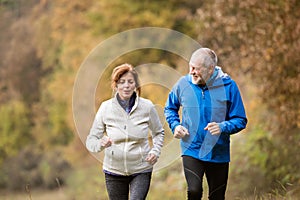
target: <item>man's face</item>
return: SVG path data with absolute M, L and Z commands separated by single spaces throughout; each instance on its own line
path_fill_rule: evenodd
M 213 73 L 213 67 L 206 68 L 202 66 L 196 66 L 190 63 L 189 66 L 189 73 L 192 77 L 192 83 L 194 84 L 201 85 L 205 85 L 207 80 L 210 78 Z

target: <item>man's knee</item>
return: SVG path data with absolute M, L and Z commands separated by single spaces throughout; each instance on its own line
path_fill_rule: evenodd
M 201 187 L 189 187 L 188 190 L 188 196 L 189 198 L 187 199 L 200 199 L 202 198 L 203 190 L 202 191 Z
M 212 200 L 223 200 L 225 199 L 226 185 L 226 184 L 220 186 L 219 187 L 214 189 L 213 191 L 209 192 L 209 199 Z

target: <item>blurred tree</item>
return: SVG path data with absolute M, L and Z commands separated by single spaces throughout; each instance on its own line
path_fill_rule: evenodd
M 195 16 L 199 21 L 199 39 L 204 45 L 210 46 L 218 52 L 224 67 L 233 73 L 250 73 L 252 78 L 259 86 L 260 90 L 260 94 L 263 99 L 263 103 L 266 103 L 269 110 L 274 112 L 270 114 L 269 122 L 273 129 L 279 133 L 285 130 L 299 128 L 299 98 L 300 84 L 299 80 L 300 72 L 298 65 L 300 58 L 298 55 L 300 40 L 299 36 L 300 30 L 299 12 L 300 5 L 299 1 L 293 0 L 286 1 L 282 0 L 276 1 L 254 1 L 252 0 L 240 2 L 235 0 L 225 0 L 227 1 L 207 2 L 204 7 L 199 8 Z M 215 10 L 215 12 L 209 12 L 206 10 Z
M 145 1 L 146 2 L 133 1 L 130 3 L 117 0 L 113 1 L 104 0 L 100 2 L 96 1 L 83 2 L 78 0 L 70 1 L 65 0 L 49 1 L 45 0 L 38 4 L 33 15 L 39 17 L 35 24 L 36 31 L 35 36 L 35 42 L 37 49 L 37 54 L 42 63 L 42 68 L 51 72 L 50 76 L 45 76 L 41 82 L 42 93 L 42 97 L 35 110 L 36 113 L 34 135 L 40 137 L 39 141 L 48 141 L 49 137 L 38 134 L 43 130 L 49 133 L 53 133 L 53 136 L 58 135 L 53 132 L 65 135 L 68 139 L 70 130 L 75 131 L 72 115 L 72 94 L 73 84 L 78 68 L 93 47 L 94 47 L 102 40 L 109 36 L 131 28 L 135 28 L 144 26 L 183 27 L 185 17 L 184 13 L 187 8 L 174 7 L 170 10 L 166 9 L 159 9 L 163 6 L 172 6 L 172 3 L 156 1 L 151 2 Z M 148 61 L 157 62 L 165 61 L 175 66 L 176 60 L 173 55 L 167 55 L 163 52 L 146 50 L 143 50 L 125 58 L 127 63 L 129 59 L 133 65 L 137 65 Z M 111 91 L 109 87 L 101 96 L 111 96 Z M 193 29 L 188 29 L 184 32 L 193 34 Z M 103 79 L 109 80 L 110 73 Z M 125 61 L 119 58 L 118 62 Z M 175 12 L 181 14 L 179 15 L 173 14 Z M 55 115 L 53 111 L 60 113 Z M 114 19 L 113 26 L 111 19 Z M 147 53 L 147 57 L 143 56 Z
M 35 143 L 47 150 L 55 146 L 69 144 L 75 131 L 72 115 L 72 89 L 78 68 L 91 49 L 110 36 L 129 29 L 150 26 L 164 27 L 179 31 L 198 40 L 201 45 L 214 49 L 219 56 L 221 65 L 233 76 L 245 84 L 253 84 L 259 90 L 260 102 L 250 108 L 260 110 L 254 115 L 263 118 L 253 127 L 247 129 L 258 137 L 250 138 L 249 154 L 250 164 L 258 166 L 266 180 L 267 185 L 279 181 L 284 184 L 288 182 L 300 183 L 300 174 L 296 164 L 300 162 L 298 151 L 299 145 L 300 110 L 299 105 L 300 99 L 299 65 L 299 37 L 300 27 L 299 12 L 300 2 L 296 0 L 268 0 L 264 1 L 254 0 L 216 0 L 190 1 L 178 0 L 162 1 L 114 0 L 90 1 L 72 0 L 21 0 L 15 1 L 1 0 L 0 19 L 0 30 L 7 30 L 0 33 L 0 100 L 2 117 L 5 122 L 1 125 L 3 137 L 8 138 L 8 130 L 15 130 L 16 139 L 9 141 L 15 143 L 2 151 L 2 157 L 9 156 L 24 144 L 19 145 L 20 137 L 33 138 Z M 179 57 L 160 51 L 146 49 L 136 52 L 132 52 L 117 59 L 113 64 L 129 61 L 135 65 L 151 62 L 162 63 L 174 67 L 178 65 Z M 153 87 L 149 86 L 144 96 L 156 99 L 158 95 L 151 94 Z M 110 73 L 106 72 L 101 83 L 109 80 Z M 111 97 L 111 90 L 106 90 L 102 96 Z M 1 145 L 5 145 L 7 140 L 0 140 Z M 21 123 L 14 116 L 22 117 Z
M 18 154 L 7 159 L 1 168 L 0 175 L 0 186 L 5 186 L 10 189 L 17 190 L 23 190 L 28 187 L 31 188 L 43 188 L 52 189 L 59 188 L 64 185 L 67 176 L 71 166 L 65 159 L 61 152 L 56 149 L 51 151 L 44 152 L 37 148 L 33 148 L 32 146 L 27 146 L 27 147 L 18 152 Z
M 30 121 L 28 117 L 29 115 L 29 110 L 23 102 L 17 101 L 12 101 L 6 104 L 0 106 L 0 137 L 1 138 L 0 143 L 0 166 L 5 159 L 11 156 L 16 155 L 18 151 L 26 145 L 31 142 L 30 129 L 29 130 L 30 125 Z
M 0 63 L 1 67 L 0 80 L 1 89 L 0 102 L 6 102 L 12 99 L 20 99 L 30 105 L 39 99 L 39 83 L 42 72 L 40 66 L 41 63 L 36 54 L 36 49 L 33 40 L 33 30 L 30 25 L 30 21 L 28 15 L 30 8 L 29 6 L 33 4 L 33 0 L 27 2 L 26 6 L 24 5 L 21 10 L 24 17 L 23 19 L 15 18 L 13 13 L 9 12 L 2 12 L 0 13 L 4 20 L 0 22 L 0 26 L 4 30 L 1 35 L 0 53 Z
M 252 159 L 260 161 L 260 165 L 265 173 L 266 181 L 269 187 L 279 182 L 282 184 L 291 183 L 300 184 L 300 174 L 296 164 L 300 162 L 300 156 L 296 151 L 300 146 L 300 138 L 299 134 L 300 128 L 300 110 L 299 106 L 300 98 L 300 70 L 299 65 L 300 35 L 300 2 L 296 0 L 263 1 L 255 0 L 248 0 L 241 2 L 237 0 L 225 0 L 223 1 L 204 1 L 202 7 L 198 8 L 194 17 L 199 23 L 195 24 L 199 33 L 198 39 L 204 46 L 208 46 L 216 50 L 219 55 L 221 64 L 235 76 L 239 76 L 246 77 L 242 74 L 250 74 L 252 82 L 256 85 L 263 104 L 265 104 L 267 115 L 264 114 L 261 105 L 257 105 L 255 109 L 261 109 L 258 123 L 263 129 L 265 134 L 257 140 L 252 140 L 258 142 L 252 144 L 253 148 L 258 148 L 263 155 L 267 155 L 267 159 L 260 159 L 254 155 Z M 249 152 L 249 154 L 257 155 L 256 152 Z

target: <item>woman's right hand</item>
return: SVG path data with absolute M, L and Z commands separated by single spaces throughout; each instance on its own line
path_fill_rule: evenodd
M 110 146 L 111 146 L 113 141 L 112 141 L 110 137 L 109 139 L 109 137 L 105 135 L 106 136 L 103 136 L 100 140 L 101 146 L 105 148 L 109 147 Z

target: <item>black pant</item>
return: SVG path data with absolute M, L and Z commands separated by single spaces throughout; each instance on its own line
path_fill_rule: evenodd
M 145 200 L 149 190 L 152 172 L 147 172 L 149 173 L 143 173 L 134 175 L 126 176 L 118 176 L 107 174 L 105 172 L 106 188 L 107 186 L 108 195 L 110 200 L 128 200 L 129 192 L 130 194 L 130 199 L 133 200 Z
M 221 200 L 225 199 L 225 193 L 227 185 L 228 175 L 229 163 L 218 163 L 206 162 L 193 158 L 189 156 L 184 156 L 182 157 L 185 176 L 187 183 L 188 189 L 187 194 L 189 200 L 198 200 L 202 198 L 203 189 L 202 187 L 203 177 L 205 173 L 208 184 L 209 190 L 209 200 Z

